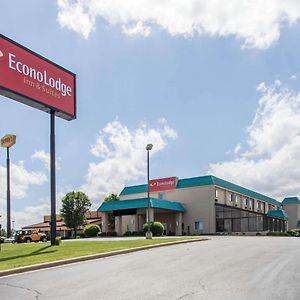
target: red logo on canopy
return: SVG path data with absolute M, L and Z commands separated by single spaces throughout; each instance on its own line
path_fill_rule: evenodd
M 149 188 L 150 192 L 161 191 L 166 190 L 175 189 L 177 185 L 177 177 L 171 177 L 167 178 L 155 179 L 149 181 Z

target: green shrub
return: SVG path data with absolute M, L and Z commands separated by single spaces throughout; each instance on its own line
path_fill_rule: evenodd
M 84 229 L 84 234 L 88 237 L 95 237 L 100 233 L 100 229 L 99 225 L 95 224 L 88 224 L 90 225 L 86 225 Z
M 127 231 L 122 235 L 125 236 L 132 236 L 132 232 L 128 231 Z
M 270 236 L 290 236 L 290 234 L 286 232 L 268 232 L 267 235 Z
M 55 245 L 58 246 L 61 244 L 61 237 L 55 237 Z
M 132 231 L 132 236 L 144 236 L 144 234 L 145 236 L 144 231 L 134 231 L 133 233 Z
M 117 235 L 117 233 L 115 232 L 107 232 L 106 235 L 108 237 L 116 237 Z
M 150 231 L 152 232 L 153 236 L 160 236 L 162 235 L 164 231 L 164 227 L 162 223 L 160 222 L 154 221 L 156 222 L 150 222 Z M 148 225 L 146 222 L 143 226 L 144 233 L 146 233 L 148 230 Z

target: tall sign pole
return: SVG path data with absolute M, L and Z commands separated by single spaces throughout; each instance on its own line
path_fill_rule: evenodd
M 7 152 L 6 166 L 7 168 L 7 237 L 10 237 L 11 235 L 11 208 L 10 189 L 10 159 L 9 150 L 16 142 L 16 136 L 14 135 L 5 135 L 1 140 L 1 147 L 2 147 L 6 148 Z
M 56 229 L 56 200 L 55 157 L 55 116 L 69 121 L 76 119 L 76 75 L 44 57 L 0 34 L 0 95 L 2 95 L 50 114 L 50 188 L 51 210 L 51 219 L 50 230 L 51 246 L 55 245 Z M 10 230 L 10 223 L 8 227 Z
M 50 116 L 50 177 L 51 185 L 50 189 L 51 205 L 51 223 L 50 230 L 51 246 L 55 245 L 56 229 L 56 179 L 55 148 L 55 111 L 51 109 Z

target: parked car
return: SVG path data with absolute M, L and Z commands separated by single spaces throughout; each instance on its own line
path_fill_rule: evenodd
M 40 241 L 45 242 L 47 241 L 47 237 L 46 234 L 38 232 L 39 231 L 33 230 L 18 230 L 16 233 L 16 241 L 19 243 L 28 242 L 26 243 L 34 242 L 38 242 Z
M 16 241 L 17 240 L 13 237 L 9 237 L 11 238 L 6 238 L 4 239 L 4 243 L 13 243 L 13 245 Z
M 4 236 L 0 236 L 0 243 L 4 243 L 4 241 L 6 237 Z

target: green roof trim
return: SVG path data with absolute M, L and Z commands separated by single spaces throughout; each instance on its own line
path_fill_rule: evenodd
M 124 187 L 125 188 L 121 191 L 120 196 L 123 195 L 129 195 L 133 194 L 146 193 L 147 191 L 147 184 L 142 184 L 144 185 L 140 185 Z
M 213 185 L 221 187 L 232 191 L 238 193 L 248 196 L 248 197 L 257 199 L 277 206 L 281 206 L 281 203 L 275 199 L 269 197 L 251 190 L 240 186 L 219 178 L 211 175 L 196 177 L 183 179 L 179 179 L 177 185 L 176 189 L 194 187 L 198 186 Z M 142 185 L 130 186 L 126 187 L 121 191 L 120 196 L 127 195 L 143 193 L 147 193 L 147 183 Z
M 300 201 L 298 197 L 286 197 L 282 202 L 283 206 L 285 204 L 291 204 L 300 203 Z
M 287 219 L 289 218 L 288 214 L 283 210 L 272 210 L 268 212 L 267 215 L 269 217 L 274 217 L 278 218 Z
M 117 210 L 124 210 L 131 209 L 144 208 L 148 207 L 148 198 L 138 198 L 140 199 L 135 199 L 123 200 L 115 201 L 103 202 L 98 209 L 98 211 L 105 212 Z M 155 208 L 165 209 L 168 210 L 181 212 L 185 212 L 185 209 L 181 203 L 172 201 L 163 200 L 155 198 L 150 198 L 150 207 Z

